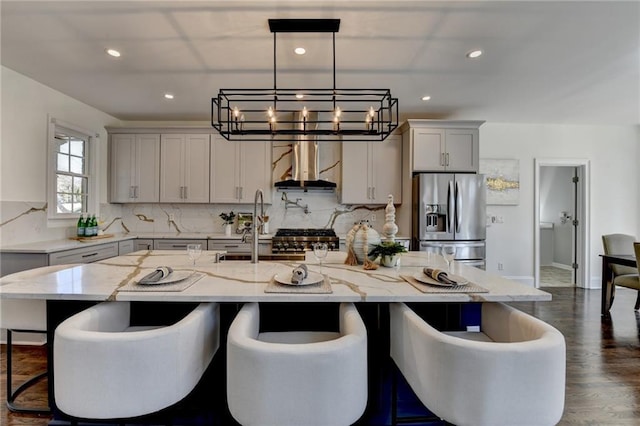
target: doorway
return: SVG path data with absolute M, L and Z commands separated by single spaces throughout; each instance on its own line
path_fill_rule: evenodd
M 589 219 L 588 210 L 589 178 L 589 161 L 580 159 L 535 159 L 534 248 L 534 279 L 535 287 L 546 286 L 574 286 L 588 288 L 588 246 Z

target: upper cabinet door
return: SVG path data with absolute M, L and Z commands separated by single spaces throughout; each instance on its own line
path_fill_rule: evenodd
M 185 167 L 184 171 L 185 179 L 184 202 L 195 203 L 208 203 L 210 195 L 209 185 L 210 183 L 210 135 L 206 134 L 187 134 L 185 142 Z
M 166 202 L 179 203 L 183 202 L 184 172 L 185 163 L 184 154 L 184 136 L 172 134 L 167 135 L 163 134 L 161 137 L 161 172 L 160 195 L 160 202 Z
M 348 204 L 369 204 L 372 202 L 371 197 L 372 192 L 370 182 L 371 178 L 370 155 L 370 142 L 342 142 L 342 174 L 341 197 L 341 202 Z
M 136 193 L 136 202 L 159 202 L 159 196 L 160 157 L 160 135 L 156 134 L 143 134 L 137 136 L 137 154 L 136 159 L 138 174 L 136 179 L 138 183 Z
M 446 152 L 445 143 L 445 129 L 428 128 L 426 129 L 412 129 L 413 141 L 412 145 L 413 149 L 413 172 L 428 171 L 445 171 Z
M 445 166 L 447 171 L 457 172 L 466 171 L 477 172 L 479 168 L 479 131 L 476 129 L 446 129 L 446 162 Z
M 136 135 L 122 134 L 111 135 L 110 148 L 110 202 L 119 203 L 130 202 L 135 200 L 134 193 L 134 182 L 137 171 L 135 171 L 136 141 Z
M 370 142 L 372 158 L 371 173 L 372 192 L 371 197 L 376 204 L 384 204 L 388 202 L 388 194 L 393 195 L 395 205 L 402 203 L 402 139 L 400 135 L 392 135 L 382 142 Z
M 231 142 L 218 135 L 212 135 L 210 161 L 211 166 L 210 193 L 210 202 L 215 203 L 237 203 L 240 195 L 239 172 L 238 174 L 239 151 L 238 142 Z
M 264 203 L 272 203 L 271 154 L 272 150 L 270 142 L 237 142 L 240 149 L 240 160 L 238 166 L 240 187 L 239 202 L 244 203 L 254 203 L 256 191 L 260 188 L 263 192 L 263 199 Z

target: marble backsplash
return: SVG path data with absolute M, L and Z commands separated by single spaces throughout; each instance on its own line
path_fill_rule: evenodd
M 219 216 L 220 212 L 253 213 L 253 204 L 192 204 L 105 204 L 100 205 L 99 220 L 101 229 L 108 233 L 223 233 L 223 221 Z M 384 206 L 361 206 L 339 204 L 336 193 L 322 193 L 289 191 L 279 192 L 271 188 L 273 204 L 265 205 L 265 215 L 269 215 L 269 230 L 272 234 L 279 228 L 334 228 L 337 234 L 346 234 L 353 224 L 361 220 L 368 220 L 379 233 L 384 225 Z M 0 205 L 0 243 L 4 246 L 41 241 L 64 239 L 75 235 L 75 222 L 65 221 L 55 223 L 46 219 L 46 202 L 22 202 L 2 201 Z M 298 207 L 286 203 L 281 196 L 286 193 L 289 201 L 297 202 Z M 408 235 L 411 231 L 400 229 L 399 234 Z

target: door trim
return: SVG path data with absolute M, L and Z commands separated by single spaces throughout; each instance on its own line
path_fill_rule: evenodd
M 534 158 L 534 284 L 535 288 L 540 288 L 540 230 L 539 226 L 540 216 L 540 168 L 544 166 L 560 166 L 577 167 L 580 178 L 576 194 L 579 199 L 576 217 L 582 225 L 580 231 L 576 236 L 578 244 L 578 251 L 577 256 L 579 268 L 576 272 L 576 287 L 590 288 L 590 240 L 590 161 L 586 159 L 558 158 Z

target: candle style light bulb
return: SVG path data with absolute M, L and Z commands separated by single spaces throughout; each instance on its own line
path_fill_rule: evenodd
M 268 109 L 267 113 L 270 118 L 274 117 L 274 112 L 272 107 L 270 106 Z
M 239 116 L 239 111 L 238 107 L 234 107 L 233 112 L 234 116 L 236 119 L 237 120 Z
M 372 119 L 375 115 L 375 111 L 373 107 L 374 106 L 370 106 L 369 111 L 369 115 Z
M 270 131 L 273 132 L 276 130 L 276 121 L 277 123 L 276 116 L 274 115 L 272 115 L 269 122 Z
M 338 118 L 341 116 L 341 111 L 340 107 L 336 107 L 335 112 L 335 117 Z
M 334 131 L 338 132 L 340 127 L 340 123 L 339 116 L 337 115 L 335 116 L 334 117 L 333 123 L 334 125 Z
M 303 107 L 302 114 L 303 118 L 306 119 L 308 114 L 308 112 L 306 107 L 307 106 Z

